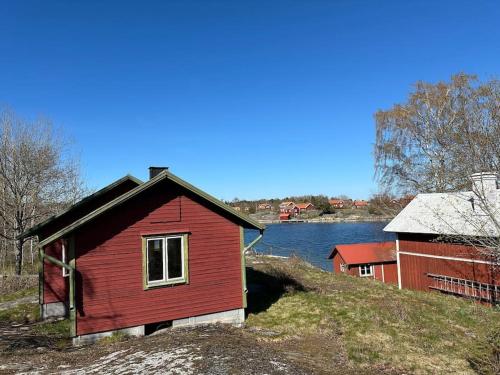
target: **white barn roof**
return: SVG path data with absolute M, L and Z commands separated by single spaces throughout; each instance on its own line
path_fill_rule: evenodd
M 487 212 L 478 196 L 473 192 L 419 194 L 383 229 L 387 232 L 448 235 L 452 236 L 457 235 L 481 237 L 495 237 L 500 236 L 500 189 L 494 189 L 488 196 Z

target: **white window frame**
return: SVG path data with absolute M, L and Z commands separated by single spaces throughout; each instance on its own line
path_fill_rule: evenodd
M 68 258 L 67 254 L 67 250 L 66 241 L 63 240 L 62 242 L 61 251 L 61 259 L 62 263 L 67 263 L 67 258 Z M 69 271 L 66 267 L 62 267 L 62 276 L 64 277 L 68 277 L 69 275 Z
M 171 235 L 148 237 L 145 238 L 146 244 L 145 252 L 146 254 L 146 277 L 145 281 L 147 287 L 153 287 L 157 286 L 174 284 L 186 282 L 186 274 L 185 251 L 185 235 L 180 234 L 178 235 Z M 162 249 L 163 271 L 163 278 L 160 280 L 149 281 L 149 253 L 148 249 L 149 241 L 154 241 L 156 240 L 161 240 L 163 244 Z M 169 278 L 168 275 L 168 251 L 167 251 L 169 239 L 174 239 L 179 237 L 181 244 L 181 269 L 182 273 L 181 277 Z
M 340 271 L 344 273 L 347 271 L 348 267 L 348 265 L 344 263 L 340 263 Z
M 373 265 L 365 264 L 361 264 L 363 265 L 359 265 L 359 271 L 360 277 L 370 277 L 374 276 L 374 267 Z M 369 269 L 369 273 L 365 273 L 365 274 L 362 273 L 362 269 L 365 269 L 365 272 L 367 267 Z

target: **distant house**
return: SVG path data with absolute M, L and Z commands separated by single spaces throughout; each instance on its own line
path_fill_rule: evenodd
M 311 203 L 298 203 L 297 205 L 296 203 L 296 208 L 297 214 L 300 214 L 305 211 L 309 211 L 314 209 L 314 205 Z
M 355 200 L 352 205 L 353 209 L 354 207 L 355 209 L 368 207 L 368 202 L 364 200 Z
M 169 172 L 166 168 L 150 168 L 150 180 L 143 182 L 131 176 L 126 176 L 77 203 L 61 214 L 52 217 L 22 234 L 21 238 L 38 237 L 41 261 L 39 300 L 43 317 L 69 315 L 72 336 L 76 343 L 91 342 L 118 331 L 132 335 L 143 335 L 161 325 L 178 326 L 219 322 L 239 324 L 243 323 L 246 304 L 244 229 L 258 229 L 260 234 L 253 243 L 261 237 L 264 226 Z
M 262 203 L 258 205 L 257 209 L 260 210 L 270 210 L 272 209 L 272 205 L 267 203 Z
M 295 214 L 296 212 L 296 206 L 294 202 L 288 201 L 287 202 L 283 202 L 279 205 L 280 213 L 286 213 Z
M 353 276 L 371 278 L 387 283 L 397 284 L 398 280 L 397 271 L 396 242 L 382 242 L 380 243 L 370 243 L 346 244 L 336 245 L 332 250 L 328 258 L 333 260 L 333 269 L 334 273 L 344 273 Z
M 473 190 L 467 192 L 419 194 L 385 227 L 383 231 L 397 233 L 397 248 L 399 287 L 427 291 L 432 290 L 494 304 L 498 304 L 500 300 L 500 276 L 498 259 L 481 244 L 481 239 L 487 242 L 489 238 L 498 241 L 499 233 L 493 219 L 500 223 L 500 189 L 498 188 L 497 175 L 493 173 L 479 173 L 471 176 Z M 485 208 L 480 199 L 486 199 L 489 207 L 497 207 L 490 215 L 486 214 Z M 476 193 L 480 191 L 485 191 L 480 196 Z
M 340 209 L 345 207 L 345 201 L 341 199 L 331 199 L 330 198 L 329 203 L 331 207 Z
M 239 206 L 233 206 L 233 209 L 239 212 L 241 211 L 241 207 Z

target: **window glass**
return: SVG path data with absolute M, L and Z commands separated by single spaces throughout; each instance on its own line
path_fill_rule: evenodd
M 164 279 L 164 265 L 163 261 L 164 257 L 163 255 L 164 251 L 164 243 L 163 239 L 151 239 L 147 241 L 147 247 L 148 269 L 148 281 L 151 282 L 156 281 L 160 281 Z
M 168 274 L 168 279 L 179 278 L 183 276 L 182 271 L 182 237 L 175 237 L 173 238 L 169 238 L 167 244 L 167 257 L 168 271 L 167 276 Z
M 361 265 L 360 268 L 360 275 L 363 276 L 368 276 L 372 275 L 372 269 L 370 265 Z
M 61 253 L 61 259 L 63 263 L 67 263 L 67 253 L 66 244 L 64 240 L 63 240 L 62 244 Z M 69 270 L 64 267 L 62 267 L 62 273 L 63 277 L 67 277 L 69 274 Z

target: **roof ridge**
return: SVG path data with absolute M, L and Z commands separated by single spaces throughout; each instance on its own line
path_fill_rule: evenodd
M 42 246 L 49 243 L 74 230 L 80 226 L 112 208 L 122 203 L 147 189 L 151 186 L 164 179 L 167 178 L 197 195 L 205 199 L 254 227 L 262 231 L 265 227 L 256 221 L 238 212 L 231 207 L 225 204 L 216 198 L 206 193 L 178 177 L 167 170 L 163 170 L 154 177 L 133 189 L 96 209 L 43 240 L 38 244 Z

